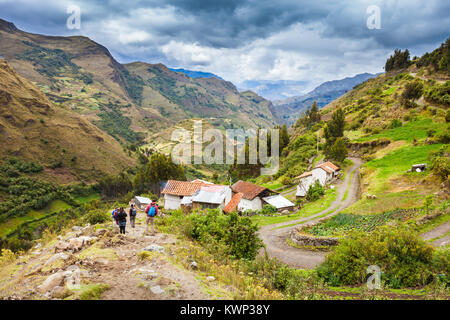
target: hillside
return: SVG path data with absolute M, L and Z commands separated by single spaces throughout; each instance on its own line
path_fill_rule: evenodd
M 2 157 L 14 156 L 31 161 L 35 161 L 46 167 L 43 173 L 53 180 L 64 183 L 83 180 L 88 182 L 102 173 L 117 173 L 125 168 L 134 165 L 135 161 L 125 154 L 118 142 L 78 115 L 54 104 L 33 84 L 19 75 L 5 60 L 0 59 L 0 148 Z
M 369 79 L 377 76 L 377 74 L 362 73 L 355 76 L 346 78 L 339 80 L 328 81 L 323 83 L 310 92 L 304 95 L 296 96 L 282 100 L 274 101 L 274 114 L 277 116 L 282 118 L 283 123 L 293 124 L 302 113 L 316 101 L 319 108 L 323 107 L 352 89 L 355 86 Z
M 34 82 L 52 101 L 81 114 L 122 143 L 133 143 L 142 139 L 148 131 L 174 124 L 180 120 L 199 116 L 221 118 L 220 123 L 231 122 L 239 126 L 248 126 L 271 125 L 275 123 L 271 112 L 265 105 L 257 104 L 241 95 L 231 83 L 214 78 L 191 78 L 179 72 L 175 72 L 160 64 L 152 65 L 144 63 L 121 64 L 116 61 L 105 47 L 85 37 L 79 36 L 63 37 L 32 34 L 19 30 L 10 22 L 0 20 L 0 55 L 12 65 L 20 75 Z M 115 128 L 111 128 L 111 122 L 116 123 Z

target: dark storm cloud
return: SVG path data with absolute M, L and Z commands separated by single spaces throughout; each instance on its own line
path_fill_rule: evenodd
M 362 1 L 346 0 L 342 1 L 330 0 L 314 1 L 306 0 L 169 0 L 130 1 L 110 0 L 62 0 L 58 1 L 42 0 L 0 0 L 0 17 L 13 22 L 20 28 L 30 32 L 57 35 L 83 34 L 106 46 L 120 62 L 129 62 L 135 60 L 164 63 L 174 67 L 193 68 L 217 73 L 224 78 L 235 81 L 254 79 L 280 79 L 322 81 L 353 75 L 358 72 L 380 72 L 386 58 L 394 48 L 409 48 L 412 54 L 422 54 L 426 51 L 431 51 L 449 36 L 450 24 L 450 2 L 446 0 L 412 0 L 384 1 L 374 0 Z M 70 30 L 66 29 L 67 9 L 68 4 L 80 5 L 82 13 L 82 30 Z M 369 5 L 378 5 L 381 11 L 381 30 L 369 30 L 366 25 L 368 15 L 366 10 Z

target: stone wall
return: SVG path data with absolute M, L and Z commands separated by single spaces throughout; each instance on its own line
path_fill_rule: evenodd
M 316 237 L 312 235 L 308 235 L 301 232 L 304 229 L 316 225 L 330 218 L 322 218 L 313 222 L 304 224 L 298 227 L 293 229 L 290 233 L 289 237 L 291 242 L 299 246 L 334 246 L 338 245 L 338 238 L 330 237 Z

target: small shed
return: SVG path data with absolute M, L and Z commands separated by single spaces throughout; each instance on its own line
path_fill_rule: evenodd
M 427 164 L 425 163 L 421 164 L 418 164 L 412 165 L 411 169 L 407 171 L 410 172 L 421 172 L 425 170 L 426 170 L 427 166 Z
M 137 207 L 142 210 L 144 210 L 146 206 L 147 206 L 152 203 L 152 200 L 146 197 L 137 196 L 134 198 L 134 202 Z
M 222 185 L 214 185 L 210 186 L 203 186 L 192 198 L 192 205 L 193 209 L 217 208 L 222 209 L 228 204 L 232 197 L 232 192 L 230 187 Z
M 273 206 L 280 212 L 285 210 L 292 211 L 294 210 L 295 204 L 290 201 L 278 193 L 277 195 L 269 196 L 270 197 L 265 197 L 262 199 L 264 202 Z

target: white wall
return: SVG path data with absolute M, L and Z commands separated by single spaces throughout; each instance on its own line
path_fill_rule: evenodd
M 172 195 L 164 194 L 164 209 L 169 210 L 175 210 L 180 208 L 181 201 L 182 197 Z
M 249 200 L 242 198 L 238 205 L 238 209 L 239 211 L 252 210 L 261 210 L 262 208 L 262 202 L 260 198 L 259 197 L 255 197 L 253 200 Z
M 316 168 L 312 170 L 313 178 L 315 180 L 319 180 L 320 184 L 323 186 L 325 185 L 328 179 L 327 174 L 327 172 L 321 168 Z

